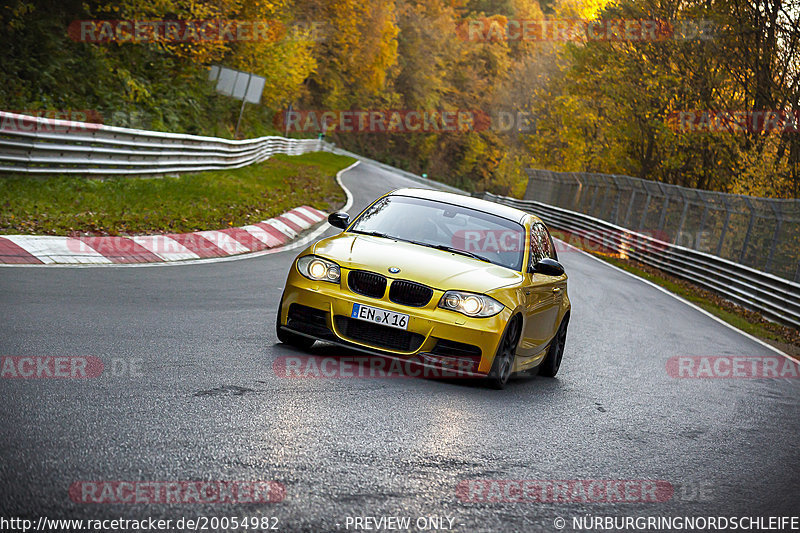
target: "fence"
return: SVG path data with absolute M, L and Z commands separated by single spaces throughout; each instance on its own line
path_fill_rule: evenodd
M 800 200 L 780 200 L 704 191 L 624 176 L 587 173 L 555 172 L 543 170 L 527 169 L 529 180 L 525 198 L 589 215 L 633 231 L 655 234 L 672 244 L 718 256 L 789 280 L 800 281 Z
M 277 153 L 294 155 L 327 149 L 326 144 L 316 139 L 290 139 L 274 136 L 243 140 L 236 140 L 180 134 L 156 132 L 21 115 L 0 111 L 0 171 L 27 173 L 75 173 L 101 175 L 135 175 L 189 172 L 241 167 L 262 161 Z
M 713 291 L 736 303 L 759 312 L 769 319 L 800 329 L 800 284 L 789 281 L 713 255 L 668 243 L 648 235 L 635 232 L 595 217 L 531 200 L 521 200 L 484 193 L 484 198 L 530 212 L 541 218 L 549 227 L 564 230 L 578 236 L 583 243 L 605 249 L 609 249 Z

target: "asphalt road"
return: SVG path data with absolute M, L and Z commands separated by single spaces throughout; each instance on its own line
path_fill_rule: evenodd
M 471 383 L 420 379 L 286 379 L 273 372 L 275 358 L 301 353 L 277 343 L 274 326 L 276 308 L 294 251 L 232 262 L 138 268 L 0 268 L 0 356 L 96 356 L 103 360 L 107 372 L 95 379 L 0 379 L 2 406 L 0 433 L 0 517 L 69 518 L 236 516 L 277 516 L 280 531 L 347 531 L 347 517 L 366 516 L 450 517 L 456 531 L 556 531 L 553 519 L 584 516 L 760 516 L 797 514 L 800 502 L 800 379 L 674 379 L 665 370 L 669 357 L 689 355 L 775 356 L 771 351 L 667 295 L 580 252 L 562 252 L 573 309 L 564 360 L 558 379 L 517 378 L 502 392 Z M 275 480 L 287 487 L 284 501 L 270 504 L 76 504 L 67 495 L 71 483 L 88 480 L 167 481 L 200 480 Z M 463 502 L 455 494 L 459 482 L 473 479 L 584 480 L 661 480 L 673 486 L 673 496 L 664 502 L 563 503 Z M 354 196 L 353 214 L 379 194 L 410 181 L 362 164 L 342 177 Z M 343 354 L 342 350 L 319 345 L 310 352 L 323 356 Z

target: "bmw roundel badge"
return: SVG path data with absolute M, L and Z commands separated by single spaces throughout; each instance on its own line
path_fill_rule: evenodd
M 388 270 L 391 273 L 395 274 L 399 272 L 400 272 L 401 269 L 397 267 L 389 267 Z

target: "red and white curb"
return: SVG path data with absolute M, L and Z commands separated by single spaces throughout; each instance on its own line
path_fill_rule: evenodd
M 306 230 L 326 219 L 326 214 L 310 206 L 302 206 L 291 210 L 279 216 L 256 224 L 219 230 L 188 233 L 124 237 L 120 236 L 78 237 L 15 235 L 0 236 L 0 265 L 46 265 L 50 264 L 73 265 L 132 264 L 178 262 L 219 258 L 265 251 L 284 246 Z

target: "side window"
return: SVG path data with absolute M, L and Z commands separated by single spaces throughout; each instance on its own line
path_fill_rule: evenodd
M 544 233 L 549 245 L 548 257 L 557 261 L 558 261 L 557 251 L 556 250 L 552 236 L 549 232 L 546 227 L 542 225 L 542 230 Z
M 539 227 L 542 224 L 536 223 L 531 228 L 531 266 L 534 265 L 546 257 L 547 244 L 542 238 L 542 233 Z
M 543 258 L 557 259 L 554 245 L 551 237 L 545 226 L 540 223 L 535 223 L 531 229 L 531 246 L 530 265 L 534 265 Z

